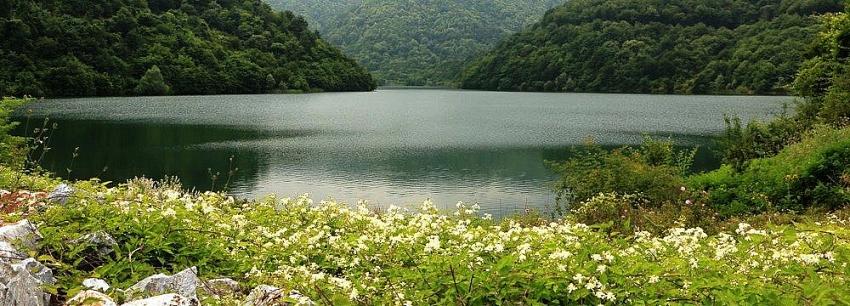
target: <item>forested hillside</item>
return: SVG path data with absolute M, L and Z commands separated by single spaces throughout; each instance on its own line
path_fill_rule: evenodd
M 201 0 L 96 0 L 90 1 L 10 0 L 0 2 L 0 64 L 0 95 L 71 96 L 254 93 L 292 90 L 313 91 L 318 90 L 333 91 L 372 90 L 375 85 L 370 75 L 354 61 L 348 58 L 310 31 L 304 19 L 288 12 L 278 13 L 259 0 L 225 1 Z
M 359 1 L 353 5 L 354 0 L 337 2 L 317 0 L 268 0 L 277 9 L 290 10 L 312 16 L 320 21 L 322 35 L 368 68 L 381 83 L 388 85 L 453 85 L 468 60 L 490 49 L 501 39 L 536 21 L 547 10 L 563 0 L 497 0 L 493 1 L 471 0 L 386 0 Z
M 496 48 L 473 63 L 465 70 L 461 84 L 462 88 L 491 90 L 534 91 L 666 93 L 770 94 L 786 92 L 821 25 L 813 15 L 841 11 L 842 0 L 573 0 L 547 12 L 540 22 L 500 43 Z
M 292 11 L 296 14 L 304 16 L 309 23 L 311 27 L 322 32 L 327 24 L 332 24 L 338 17 L 351 10 L 359 6 L 363 0 L 266 0 L 266 2 L 276 9 Z

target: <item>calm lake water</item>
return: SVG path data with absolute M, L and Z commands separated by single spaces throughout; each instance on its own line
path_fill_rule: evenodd
M 210 171 L 223 173 L 217 184 L 222 185 L 229 167 L 228 157 L 234 156 L 233 168 L 239 168 L 231 182 L 232 192 L 243 197 L 259 197 L 273 192 L 288 197 L 310 192 L 315 200 L 332 198 L 350 203 L 364 198 L 374 205 L 414 204 L 431 197 L 439 206 L 452 206 L 458 201 L 479 203 L 487 210 L 504 212 L 529 205 L 539 207 L 554 202 L 547 185 L 554 177 L 543 161 L 568 158 L 570 149 L 592 136 L 598 143 L 615 146 L 638 143 L 644 134 L 671 137 L 679 146 L 701 146 L 696 168 L 707 169 L 718 166 L 711 154 L 711 137 L 723 130 L 723 114 L 737 114 L 746 120 L 775 116 L 792 97 L 674 96 L 600 94 L 510 93 L 441 90 L 382 90 L 367 93 L 330 93 L 299 95 L 255 95 L 58 99 L 42 101 L 31 105 L 30 129 L 47 117 L 59 125 L 42 166 L 64 176 L 70 166 L 72 178 L 98 177 L 118 182 L 140 175 L 150 177 L 179 176 L 187 187 L 210 188 Z M 74 148 L 79 146 L 79 157 L 69 166 Z

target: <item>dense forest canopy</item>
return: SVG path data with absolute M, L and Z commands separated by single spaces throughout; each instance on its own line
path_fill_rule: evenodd
M 563 0 L 403 0 L 337 1 L 315 0 L 268 0 L 275 8 L 312 16 L 321 26 L 322 35 L 368 68 L 383 85 L 454 85 L 460 73 L 468 60 L 491 49 L 499 40 L 536 21 L 547 10 Z
M 321 39 L 308 26 L 304 19 L 289 12 L 277 13 L 259 0 L 102 0 L 80 1 L 30 0 L 0 0 L 0 89 L 0 95 L 69 96 L 111 96 L 115 95 L 256 93 L 291 90 L 313 91 L 318 90 L 337 91 L 372 90 L 375 86 L 373 79 L 363 68 Z
M 770 94 L 787 92 L 811 42 L 822 26 L 814 15 L 842 11 L 843 0 L 572 0 L 547 12 L 540 22 L 500 43 L 497 47 L 471 64 L 463 73 L 461 87 L 472 89 L 527 91 L 553 91 L 714 94 Z
M 364 1 L 360 0 L 269 0 L 264 0 L 269 4 L 276 9 L 291 11 L 306 18 L 311 27 L 323 33 L 327 24 L 333 24 L 338 17 L 351 10 L 359 6 Z

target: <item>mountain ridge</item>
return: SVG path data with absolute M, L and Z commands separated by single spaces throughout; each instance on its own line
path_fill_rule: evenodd
M 539 22 L 508 38 L 469 65 L 461 77 L 461 87 L 467 89 L 518 91 L 612 92 L 633 93 L 726 94 L 786 94 L 813 37 L 821 30 L 816 15 L 841 11 L 843 2 L 836 0 L 716 0 L 707 2 L 692 0 L 572 0 L 547 12 Z
M 293 10 L 298 13 L 314 16 L 324 16 L 319 29 L 323 36 L 369 69 L 382 85 L 455 86 L 459 75 L 468 60 L 492 48 L 501 38 L 518 30 L 536 20 L 547 9 L 562 1 L 560 0 L 489 1 L 471 0 L 458 1 L 438 0 L 417 1 L 409 0 L 390 0 L 348 1 L 346 6 L 331 6 L 325 1 L 268 0 L 273 7 L 280 10 Z M 330 13 L 334 9 L 341 9 L 334 13 Z
M 12 0 L 5 2 L 8 9 L 0 10 L 0 32 L 7 38 L 0 41 L 0 95 L 21 96 L 25 95 L 55 97 L 181 94 L 221 94 L 293 91 L 358 91 L 375 89 L 375 82 L 365 70 L 310 30 L 303 18 L 288 12 L 275 12 L 267 5 L 257 0 L 227 1 L 197 0 L 186 1 L 174 0 L 100 0 L 81 2 L 69 2 L 50 0 Z

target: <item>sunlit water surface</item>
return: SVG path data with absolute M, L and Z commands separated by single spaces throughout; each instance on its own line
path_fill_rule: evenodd
M 252 95 L 59 99 L 37 102 L 26 107 L 32 111 L 29 120 L 19 111 L 20 135 L 40 124 L 45 117 L 58 124 L 42 166 L 61 175 L 82 178 L 96 177 L 117 182 L 141 175 L 149 177 L 179 176 L 185 186 L 208 190 L 213 183 L 210 173 L 220 173 L 215 185 L 226 184 L 228 169 L 238 169 L 229 183 L 234 194 L 245 197 L 257 197 L 272 193 L 290 197 L 309 192 L 314 199 L 336 199 L 351 203 L 364 199 L 375 205 L 410 205 L 430 198 L 442 207 L 449 207 L 460 201 L 475 203 L 496 214 L 553 204 L 554 197 L 548 186 L 554 177 L 543 160 L 561 160 L 569 156 L 569 149 L 592 137 L 598 143 L 614 146 L 639 143 L 644 134 L 670 137 L 683 147 L 701 146 L 696 169 L 709 169 L 719 164 L 710 152 L 713 145 L 710 137 L 722 131 L 724 114 L 737 115 L 746 120 L 775 116 L 792 97 L 672 96 L 604 94 L 516 93 L 437 90 L 381 90 L 367 93 L 331 93 L 300 95 Z M 73 149 L 79 147 L 79 157 L 71 163 Z M 235 157 L 231 167 L 227 159 Z

